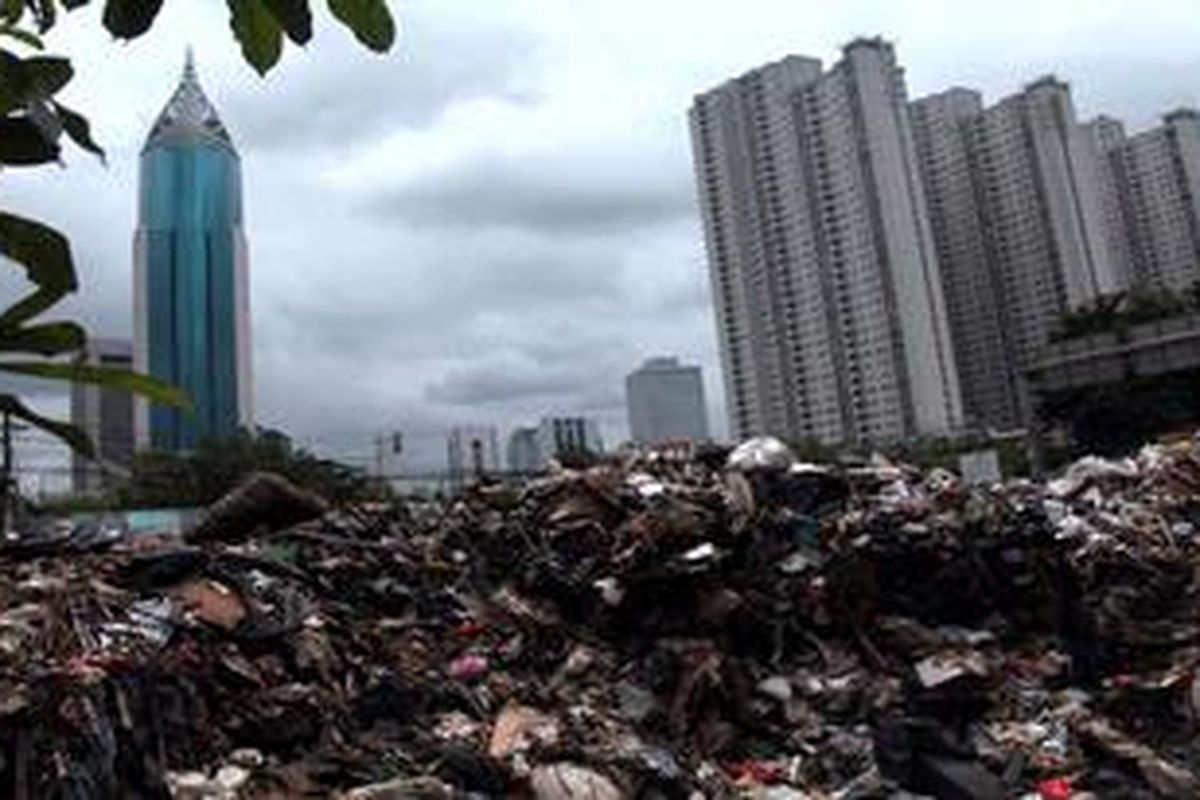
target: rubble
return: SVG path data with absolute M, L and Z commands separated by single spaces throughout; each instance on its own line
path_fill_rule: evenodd
M 154 550 L 115 540 L 97 547 L 66 535 L 0 549 L 0 796 L 16 798 L 355 798 L 521 797 L 548 800 L 643 798 L 979 798 L 1188 797 L 1200 794 L 1196 741 L 1200 686 L 1200 446 L 1153 446 L 1124 461 L 1082 460 L 1051 481 L 968 487 L 944 469 L 927 473 L 880 458 L 857 468 L 802 464 L 781 443 L 755 439 L 732 452 L 705 451 L 692 460 L 646 457 L 557 472 L 515 487 L 485 482 L 450 500 L 331 510 L 319 500 L 263 475 L 216 505 L 182 541 L 162 540 Z

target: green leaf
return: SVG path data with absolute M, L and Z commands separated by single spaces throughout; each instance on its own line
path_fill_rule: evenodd
M 91 134 L 90 124 L 85 117 L 55 101 L 54 107 L 68 136 L 74 141 L 76 145 L 98 156 L 103 164 L 106 160 L 105 151 L 93 141 Z
M 65 58 L 52 56 L 36 56 L 23 60 L 22 69 L 28 80 L 34 96 L 43 99 L 48 99 L 62 89 L 73 77 L 74 71 L 69 60 Z
M 38 36 L 28 31 L 13 26 L 7 23 L 0 24 L 0 36 L 4 36 L 9 37 L 37 50 L 44 50 L 44 44 Z
M 63 131 L 62 122 L 52 109 L 51 105 L 47 102 L 39 99 L 32 98 L 26 103 L 24 117 L 34 123 L 40 131 L 43 138 L 50 143 L 57 143 Z
M 0 50 L 0 114 L 7 114 L 11 111 L 20 107 L 24 104 L 29 93 L 29 80 L 24 68 L 24 62 L 8 51 Z
M 282 52 L 283 39 L 281 25 L 268 10 L 263 0 L 227 0 L 231 15 L 231 27 L 235 36 L 240 43 L 243 56 L 256 70 L 261 75 L 265 75 L 278 61 Z
M 135 38 L 145 33 L 152 25 L 163 4 L 163 0 L 107 0 L 103 14 L 103 24 L 108 31 L 118 38 L 127 39 Z
M 35 325 L 13 328 L 0 328 L 0 353 L 17 353 L 34 354 L 51 357 L 79 351 L 86 346 L 87 334 L 81 326 L 73 322 L 52 322 Z
M 106 388 L 122 390 L 145 397 L 156 404 L 182 408 L 191 408 L 190 400 L 184 391 L 158 379 L 126 369 L 77 363 L 17 362 L 0 362 L 0 371 L 42 378 L 98 385 Z
M 31 8 L 40 33 L 45 33 L 54 25 L 56 17 L 57 11 L 55 0 L 32 0 L 27 5 Z
M 264 0 L 265 6 L 292 41 L 298 45 L 304 45 L 312 38 L 312 17 L 309 5 L 309 0 Z
M 57 161 L 61 150 L 56 142 L 47 141 L 38 126 L 29 118 L 0 118 L 0 163 L 12 166 L 28 166 Z
M 79 454 L 88 458 L 93 458 L 95 454 L 93 444 L 87 434 L 80 428 L 71 424 L 42 416 L 26 406 L 17 397 L 7 394 L 0 394 L 0 411 L 24 420 L 63 441 Z
M 56 230 L 41 223 L 0 211 L 0 254 L 25 266 L 28 279 L 40 288 L 65 294 L 74 291 L 77 286 L 68 240 Z M 0 326 L 9 324 L 4 315 L 0 315 Z
M 0 16 L 8 26 L 14 25 L 19 21 L 25 10 L 24 0 L 0 0 Z
M 385 52 L 390 49 L 394 42 L 396 34 L 395 24 L 384 0 L 328 0 L 328 6 L 335 17 L 352 30 L 358 40 L 376 52 Z
M 0 314 L 0 329 L 19 326 L 26 320 L 40 313 L 77 288 L 77 283 L 68 241 L 62 234 L 50 227 L 18 216 L 0 212 L 0 254 L 22 265 L 26 271 L 26 276 L 38 289 Z

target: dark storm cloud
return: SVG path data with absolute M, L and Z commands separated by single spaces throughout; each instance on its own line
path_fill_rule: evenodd
M 522 157 L 493 155 L 461 162 L 382 192 L 368 206 L 379 218 L 395 217 L 412 224 L 462 229 L 485 227 L 517 228 L 558 235 L 588 235 L 630 231 L 666 222 L 694 213 L 693 189 L 685 161 L 669 158 L 666 163 L 635 153 L 536 152 Z
M 377 60 L 364 56 L 360 48 L 339 34 L 319 43 L 320 57 L 295 57 L 284 65 L 291 72 L 281 77 L 282 85 L 260 85 L 233 96 L 224 105 L 223 113 L 238 125 L 237 141 L 242 150 L 336 148 L 378 137 L 395 128 L 426 128 L 437 121 L 445 109 L 458 102 L 487 98 L 526 105 L 537 101 L 538 39 L 529 32 L 501 27 L 479 27 L 466 23 L 450 25 L 424 15 L 413 15 L 407 19 L 401 49 L 392 57 Z

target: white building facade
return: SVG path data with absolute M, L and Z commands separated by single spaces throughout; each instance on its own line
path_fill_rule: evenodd
M 845 46 L 842 59 L 827 71 L 816 59 L 791 57 L 750 72 L 697 97 L 690 112 L 695 167 L 704 225 L 731 431 L 736 437 L 764 434 L 829 441 L 886 441 L 926 434 L 948 434 L 960 428 L 963 413 L 939 268 L 914 150 L 903 75 L 890 44 L 878 39 L 861 39 Z
M 1127 137 L 1120 124 L 1103 117 L 1092 123 L 1106 162 L 1109 185 L 1109 203 L 1120 210 L 1133 282 L 1185 292 L 1200 276 L 1200 110 L 1182 109 L 1165 115 L 1162 125 Z
M 1020 376 L 1024 364 L 1046 345 L 1064 313 L 1121 288 L 1127 279 L 1109 217 L 1114 211 L 1105 206 L 1104 181 L 1108 176 L 1095 144 L 1096 133 L 1078 125 L 1068 85 L 1049 76 L 985 109 L 980 93 L 958 87 L 911 103 L 919 159 L 946 291 L 967 419 L 973 429 L 1008 429 L 1020 426 L 1028 415 L 1027 397 Z
M 135 405 L 133 396 L 127 391 L 74 382 L 71 387 L 71 421 L 88 435 L 95 449 L 96 458 L 88 460 L 73 451 L 71 456 L 72 492 L 89 495 L 103 489 L 111 475 L 130 465 L 135 451 Z M 90 338 L 80 359 L 88 365 L 130 369 L 133 365 L 133 344 L 129 339 Z
M 968 428 L 996 427 L 1004 430 L 1017 426 L 1019 417 L 1015 368 L 1010 356 L 1006 324 L 990 253 L 974 171 L 975 156 L 971 148 L 970 121 L 984 110 L 980 93 L 962 88 L 955 88 L 910 104 L 916 146 L 943 283 L 963 400 L 964 418 Z

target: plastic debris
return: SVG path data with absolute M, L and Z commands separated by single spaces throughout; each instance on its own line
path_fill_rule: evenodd
M 536 800 L 622 800 L 625 796 L 608 778 L 592 770 L 570 763 L 558 763 L 538 767 L 533 773 L 530 781 Z
M 947 471 L 926 472 L 881 457 L 852 466 L 802 464 L 775 440 L 754 440 L 736 448 L 581 465 L 517 484 L 471 487 L 454 498 L 332 510 L 262 477 L 215 505 L 187 540 L 83 539 L 58 530 L 0 552 L 0 795 L 22 798 L 165 797 L 217 800 L 316 797 L 368 799 L 468 797 L 609 798 L 938 798 L 1191 797 L 1200 793 L 1194 747 L 1200 688 L 1200 448 L 1196 441 L 1146 448 L 1130 459 L 1084 459 L 1050 480 L 969 485 Z
M 746 472 L 759 469 L 776 470 L 786 470 L 796 462 L 796 457 L 782 441 L 772 437 L 758 437 L 743 442 L 730 453 L 727 464 L 730 469 Z

